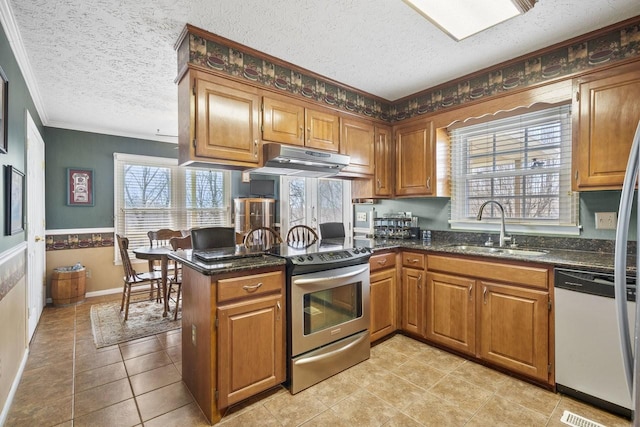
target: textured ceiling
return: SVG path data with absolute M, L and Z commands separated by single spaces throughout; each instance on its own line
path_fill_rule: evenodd
M 640 14 L 640 0 L 540 0 L 530 12 L 457 43 L 400 0 L 137 0 L 0 0 L 0 17 L 8 33 L 14 49 L 23 52 L 18 58 L 43 121 L 49 126 L 175 142 L 176 138 L 160 136 L 177 134 L 176 54 L 173 47 L 185 24 L 189 23 L 343 83 L 391 101 L 492 65 Z

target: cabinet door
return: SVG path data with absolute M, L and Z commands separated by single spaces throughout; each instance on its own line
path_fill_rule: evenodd
M 391 333 L 396 330 L 396 296 L 397 290 L 396 269 L 386 269 L 371 274 L 370 279 L 370 338 L 371 342 L 375 341 Z
M 195 156 L 244 162 L 251 164 L 257 164 L 260 160 L 260 146 L 259 121 L 260 97 L 255 94 L 217 84 L 198 78 L 196 82 L 197 103 Z
M 379 197 L 393 196 L 393 187 L 394 177 L 392 141 L 390 128 L 375 126 L 375 132 L 374 155 L 375 160 L 374 179 L 374 187 L 375 195 Z
M 548 378 L 549 300 L 548 292 L 534 290 L 492 283 L 484 281 L 478 281 L 478 298 L 477 305 L 480 318 L 480 348 L 479 357 L 483 359 L 512 370 L 546 382 Z
M 573 133 L 574 145 L 573 188 L 577 190 L 621 189 L 631 145 L 640 116 L 640 70 L 637 63 L 617 70 L 612 70 L 591 75 L 577 80 L 578 99 L 574 104 L 574 116 L 579 118 L 574 120 Z
M 263 101 L 263 139 L 265 140 L 300 146 L 304 145 L 304 107 L 265 97 Z
M 403 267 L 402 272 L 402 330 L 421 336 L 423 335 L 423 293 L 424 271 L 416 269 Z
M 305 136 L 305 146 L 324 150 L 338 152 L 339 148 L 340 129 L 339 124 L 339 116 L 309 109 L 305 109 L 305 116 L 306 127 Z
M 285 337 L 284 300 L 281 294 L 273 296 L 247 300 L 241 303 L 218 307 L 218 407 L 223 408 L 281 383 L 285 380 Z
M 433 176 L 434 168 L 434 140 L 431 122 L 422 122 L 396 128 L 396 186 L 395 190 L 397 196 L 418 195 L 432 195 L 435 180 Z
M 361 174 L 373 175 L 374 171 L 374 124 L 350 119 L 342 119 L 342 133 L 340 141 L 340 153 L 345 154 L 350 156 L 350 164 L 342 170 L 345 172 L 349 172 Z
M 456 350 L 472 355 L 476 353 L 476 344 L 474 290 L 475 281 L 467 278 L 435 273 L 427 273 L 426 310 L 426 338 Z

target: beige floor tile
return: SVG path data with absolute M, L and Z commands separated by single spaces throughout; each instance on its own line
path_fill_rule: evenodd
M 123 359 L 126 360 L 130 359 L 147 354 L 154 353 L 163 350 L 162 346 L 155 336 L 150 337 L 146 337 L 143 341 L 138 341 L 124 344 L 120 344 L 120 350 L 122 354 Z
M 169 347 L 165 349 L 166 352 L 174 363 L 179 362 L 182 360 L 182 349 L 181 345 L 179 346 L 175 346 Z
M 133 426 L 139 424 L 141 421 L 136 407 L 134 399 L 129 399 L 118 403 L 74 419 L 74 427 L 94 427 Z
M 141 373 L 130 377 L 130 382 L 135 396 L 137 396 L 173 383 L 179 382 L 182 380 L 181 376 L 174 366 L 171 364 L 165 366 Z
M 495 392 L 509 380 L 509 376 L 480 364 L 470 361 L 466 361 L 453 371 L 450 373 L 453 375 L 461 378 L 471 383 Z
M 75 351 L 76 357 L 79 358 L 85 355 L 94 355 L 98 353 L 119 349 L 118 345 L 107 346 L 101 348 L 97 348 L 93 339 L 88 340 L 76 340 Z
M 537 386 L 512 378 L 508 377 L 502 386 L 497 390 L 497 394 L 511 401 L 538 412 L 549 417 L 561 399 L 560 395 Z
M 158 352 L 152 353 L 127 360 L 125 360 L 125 366 L 129 376 L 131 376 L 160 367 L 172 364 L 172 361 L 164 350 Z
M 145 427 L 200 427 L 209 426 L 210 424 L 196 403 L 193 402 L 158 417 L 152 419 L 144 423 Z
M 329 409 L 319 414 L 300 425 L 303 427 L 324 427 L 328 426 L 337 427 L 352 427 L 353 425 L 348 421 L 344 419 L 339 418 L 337 414 Z
M 538 412 L 528 409 L 501 396 L 495 395 L 487 401 L 474 416 L 467 425 L 470 427 L 481 427 L 485 426 L 508 427 L 516 426 L 523 427 L 532 427 L 545 426 L 549 418 Z
M 566 424 L 562 423 L 560 420 L 565 410 L 567 410 L 575 414 L 609 427 L 630 427 L 633 423 L 625 418 L 617 416 L 608 412 L 603 411 L 581 402 L 566 396 L 562 396 L 560 401 L 550 417 L 548 427 L 566 427 Z
M 14 398 L 13 405 L 25 405 L 33 402 L 37 405 L 46 405 L 63 397 L 73 395 L 73 360 L 67 360 L 67 361 L 24 372 Z
M 75 408 L 74 413 L 76 417 L 93 412 L 132 398 L 133 394 L 130 387 L 128 379 L 125 378 L 78 393 L 75 396 Z
M 466 411 L 453 402 L 441 398 L 429 392 L 424 392 L 419 398 L 415 400 L 402 411 L 412 419 L 423 425 L 431 427 L 462 426 L 472 417 L 473 413 Z
M 432 366 L 442 371 L 451 372 L 455 370 L 465 363 L 466 359 L 433 347 L 426 347 L 424 351 L 429 355 L 421 358 L 422 361 L 427 361 Z
M 181 346 L 182 342 L 182 333 L 181 329 L 176 329 L 178 330 L 174 330 L 159 334 L 156 336 L 164 348 L 176 346 Z
M 425 425 L 402 413 L 398 413 L 389 420 L 383 427 L 419 427 Z
M 144 422 L 162 415 L 193 402 L 193 399 L 187 388 L 182 381 L 148 392 L 136 397 L 136 399 L 142 420 Z
M 284 426 L 296 426 L 312 418 L 322 412 L 328 409 L 311 391 L 307 389 L 294 395 L 287 393 L 280 394 L 264 403 L 264 407 Z
M 330 407 L 357 391 L 361 387 L 354 382 L 350 376 L 343 372 L 333 376 L 326 380 L 308 389 L 309 393 L 314 395 L 318 400 L 326 406 Z
M 493 394 L 492 392 L 468 382 L 456 376 L 448 375 L 428 390 L 439 397 L 455 404 L 462 410 L 473 413 L 483 405 Z
M 350 376 L 353 382 L 363 387 L 371 383 L 377 383 L 380 377 L 385 374 L 387 370 L 377 365 L 370 360 L 367 360 L 352 367 L 346 371 L 347 375 Z
M 331 409 L 339 418 L 344 420 L 354 426 L 379 426 L 383 425 L 398 414 L 397 410 L 381 399 L 365 390 L 361 390 L 334 405 Z
M 426 390 L 430 388 L 447 375 L 447 373 L 438 369 L 435 367 L 424 362 L 416 360 L 411 360 L 393 370 L 395 374 L 401 377 Z
M 416 385 L 388 371 L 378 383 L 368 385 L 363 387 L 365 389 L 400 411 L 425 391 Z
M 114 364 L 94 369 L 95 370 L 84 371 L 77 374 L 75 380 L 75 393 L 77 393 L 121 379 L 128 377 L 123 362 L 119 362 Z
M 277 387 L 270 389 L 235 404 L 228 408 L 222 420 L 228 420 L 240 415 L 245 412 L 255 409 L 256 406 L 263 406 L 265 403 L 281 394 L 290 395 L 289 390 L 281 386 L 277 386 Z
M 259 405 L 250 410 L 242 413 L 235 417 L 228 419 L 223 418 L 223 419 L 218 425 L 221 427 L 250 427 L 254 426 L 274 427 L 279 427 L 286 424 L 281 424 L 272 413 L 263 406 Z
M 120 350 L 116 348 L 113 349 L 93 354 L 87 354 L 76 357 L 75 371 L 77 373 L 113 364 L 122 361 Z
M 36 398 L 33 399 L 28 402 L 21 403 L 14 401 L 9 412 L 5 423 L 5 427 L 32 426 L 53 426 L 68 421 L 72 419 L 72 396 L 70 395 L 48 402 L 44 404 Z

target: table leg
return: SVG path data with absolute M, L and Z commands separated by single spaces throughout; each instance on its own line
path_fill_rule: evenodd
M 168 258 L 166 255 L 161 257 L 161 274 L 162 278 L 161 278 L 163 297 L 163 302 L 164 306 L 163 313 L 163 317 L 167 317 L 168 313 L 167 289 L 168 264 Z

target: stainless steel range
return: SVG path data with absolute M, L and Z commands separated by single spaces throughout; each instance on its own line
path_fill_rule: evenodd
M 294 394 L 370 357 L 369 331 L 369 299 L 370 287 L 368 262 L 372 251 L 368 248 L 355 248 L 340 242 L 321 241 L 304 249 L 282 245 L 272 253 L 287 258 L 288 316 L 288 373 L 291 393 Z

